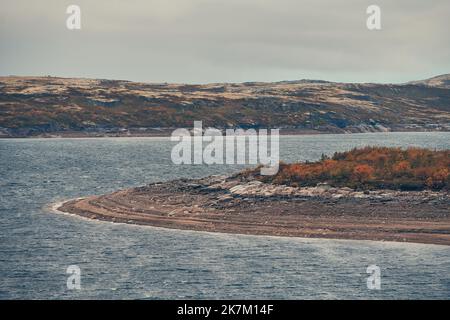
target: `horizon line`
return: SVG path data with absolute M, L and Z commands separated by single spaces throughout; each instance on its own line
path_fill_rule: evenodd
M 120 81 L 149 84 L 162 84 L 185 85 L 202 85 L 225 84 L 240 84 L 259 83 L 264 84 L 290 82 L 318 82 L 342 84 L 372 84 L 395 85 L 399 85 L 410 84 L 411 82 L 424 81 L 445 76 L 450 76 L 450 72 L 439 74 L 429 77 L 418 79 L 414 79 L 404 82 L 382 82 L 360 81 L 335 81 L 320 79 L 308 78 L 285 80 L 263 81 L 254 80 L 230 82 L 222 81 L 224 82 L 179 82 L 157 81 L 143 81 L 126 79 L 112 78 L 97 77 L 75 76 L 63 76 L 46 74 L 48 75 L 18 75 L 14 74 L 4 75 L 0 74 L 0 78 L 45 78 L 68 79 L 102 80 L 115 81 Z

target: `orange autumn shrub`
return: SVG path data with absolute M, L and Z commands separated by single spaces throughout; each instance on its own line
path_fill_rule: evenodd
M 362 182 L 372 178 L 375 171 L 375 169 L 371 166 L 367 164 L 359 164 L 354 167 L 353 172 L 354 177 L 357 181 Z
M 393 166 L 393 171 L 397 173 L 401 173 L 408 172 L 410 169 L 411 171 L 411 166 L 409 162 L 410 161 L 404 160 L 402 161 L 400 161 Z
M 315 186 L 319 183 L 326 183 L 336 187 L 349 187 L 357 189 L 385 189 L 418 190 L 428 189 L 439 190 L 450 190 L 450 150 L 435 151 L 421 148 L 410 148 L 406 149 L 387 147 L 367 147 L 344 152 L 337 152 L 330 158 L 323 156 L 320 161 L 303 163 L 287 164 L 282 163 L 277 174 L 273 176 L 258 176 L 257 171 L 247 171 L 263 181 L 296 186 Z

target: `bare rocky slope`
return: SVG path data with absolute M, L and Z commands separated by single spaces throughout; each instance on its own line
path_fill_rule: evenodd
M 314 132 L 337 133 L 383 131 L 450 131 L 450 75 L 443 75 L 431 79 L 400 84 L 357 84 L 307 80 L 262 83 L 256 82 L 242 83 L 194 85 L 180 84 L 154 84 L 115 80 L 59 78 L 53 77 L 0 77 L 0 137 L 15 137 L 63 135 L 145 135 L 168 134 L 172 128 L 184 127 L 191 128 L 194 120 L 202 120 L 204 125 L 219 128 L 279 128 L 285 133 L 305 133 Z

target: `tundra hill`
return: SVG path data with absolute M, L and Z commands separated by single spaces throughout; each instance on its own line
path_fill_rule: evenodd
M 424 80 L 416 81 L 412 81 L 407 84 L 419 85 L 422 85 L 434 87 L 438 87 L 443 88 L 450 89 L 450 74 L 446 74 L 434 77 Z
M 401 84 L 357 84 L 307 80 L 262 83 L 258 82 L 196 85 L 184 84 L 163 84 L 141 83 L 119 80 L 87 79 L 47 77 L 0 77 L 0 135 L 6 137 L 19 137 L 75 133 L 89 135 L 123 133 L 151 134 L 160 130 L 182 127 L 192 128 L 194 120 L 202 120 L 204 127 L 229 128 L 281 128 L 282 132 L 315 132 L 338 133 L 384 131 L 422 131 L 437 130 L 450 131 L 450 96 L 449 75 L 444 75 L 432 79 Z

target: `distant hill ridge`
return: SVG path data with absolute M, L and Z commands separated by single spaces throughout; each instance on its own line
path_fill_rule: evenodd
M 450 131 L 450 75 L 446 74 L 424 80 L 408 82 L 404 84 L 338 83 L 316 80 L 285 81 L 270 83 L 255 82 L 239 83 L 189 84 L 143 83 L 120 80 L 66 78 L 50 77 L 0 77 L 0 137 L 23 137 L 41 135 L 124 135 L 128 134 L 151 135 L 181 127 L 191 128 L 196 120 L 203 120 L 204 127 L 229 128 L 279 128 L 286 133 L 308 133 L 313 132 L 336 133 L 385 131 Z
M 442 75 L 436 76 L 425 80 L 415 81 L 408 82 L 408 84 L 417 85 L 424 85 L 434 87 L 438 87 L 443 88 L 450 89 L 450 74 L 444 74 Z

